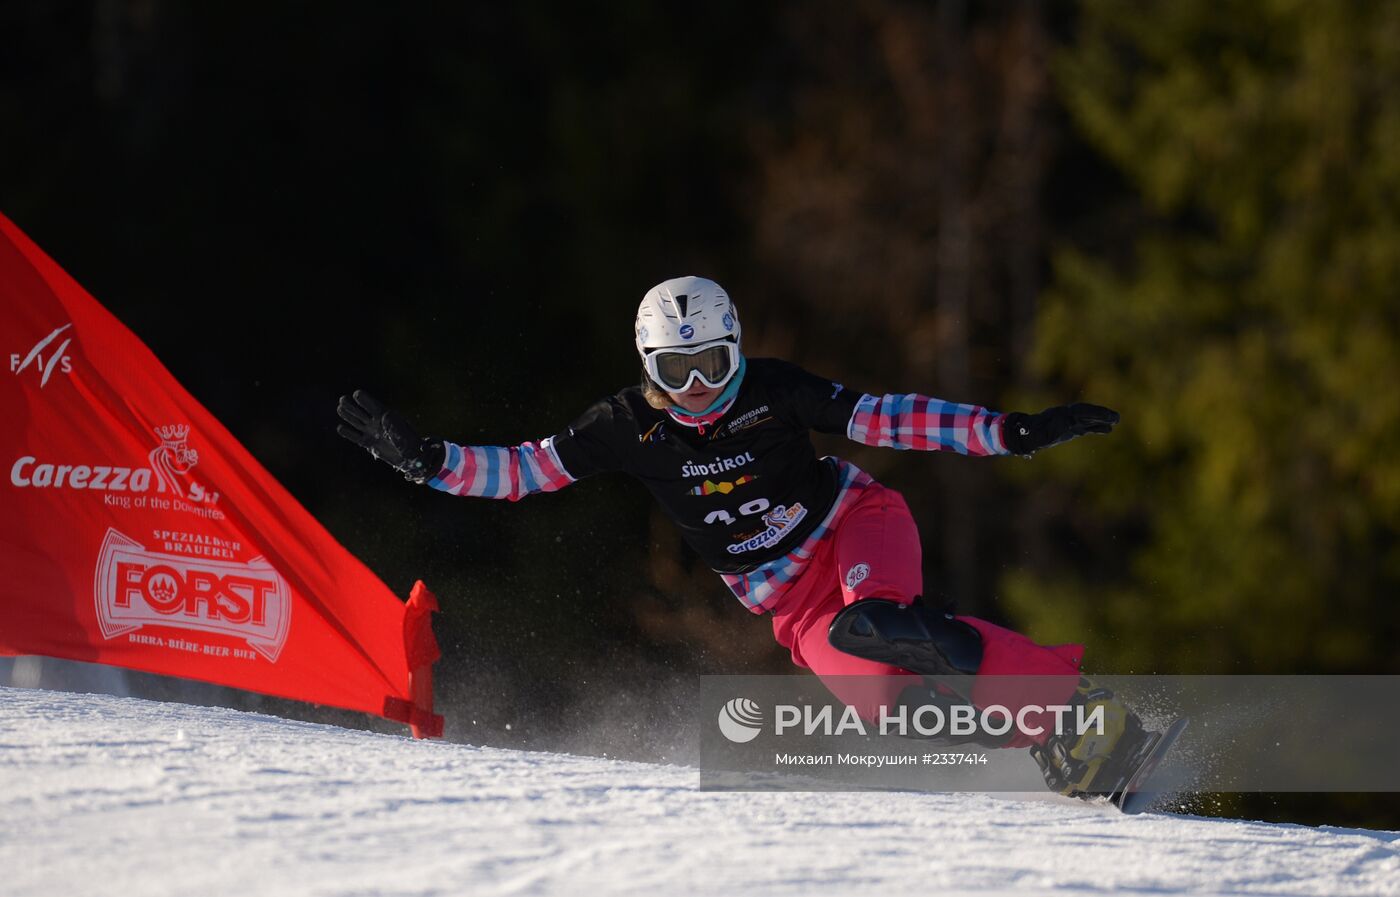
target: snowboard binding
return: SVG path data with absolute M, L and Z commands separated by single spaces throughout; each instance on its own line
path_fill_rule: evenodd
M 1091 726 L 1083 733 L 1070 732 L 1053 734 L 1041 745 L 1034 745 L 1029 750 L 1050 789 L 1064 795 L 1086 799 L 1114 796 L 1122 792 L 1132 777 L 1152 752 L 1162 734 L 1145 730 L 1139 718 L 1108 689 L 1081 676 L 1070 706 L 1083 706 L 1086 718 L 1101 712 L 1103 723 L 1101 727 Z

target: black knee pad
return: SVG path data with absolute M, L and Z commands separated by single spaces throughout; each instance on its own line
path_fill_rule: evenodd
M 955 619 L 953 615 L 931 609 L 918 599 L 906 606 L 887 599 L 869 598 L 853 602 L 836 615 L 829 628 L 829 643 L 840 651 L 865 659 L 895 665 L 919 674 L 931 676 L 974 675 L 981 663 L 983 650 L 981 637 L 973 627 Z

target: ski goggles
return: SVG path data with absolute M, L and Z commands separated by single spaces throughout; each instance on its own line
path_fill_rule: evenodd
M 738 346 L 730 340 L 688 347 L 675 347 L 653 350 L 644 356 L 644 365 L 649 377 L 670 392 L 682 392 L 690 388 L 696 379 L 709 388 L 721 388 L 738 369 L 739 355 Z

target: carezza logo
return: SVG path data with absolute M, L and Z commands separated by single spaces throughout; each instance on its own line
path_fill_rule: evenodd
M 9 359 L 10 371 L 17 376 L 22 376 L 27 371 L 32 371 L 38 376 L 40 388 L 47 386 L 55 370 L 69 375 L 72 371 L 72 357 L 65 353 L 72 341 L 72 337 L 66 337 L 50 352 L 50 347 L 61 336 L 73 326 L 69 323 L 57 328 L 30 348 L 26 354 L 11 353 Z
M 226 562 L 151 551 L 114 528 L 108 528 L 96 566 L 94 591 L 97 616 L 104 639 L 112 639 L 150 625 L 220 634 L 238 638 L 273 663 L 284 647 L 290 626 L 291 596 L 287 582 L 261 557 L 246 563 Z
M 806 517 L 807 510 L 801 503 L 795 502 L 791 506 L 778 505 L 761 517 L 765 526 L 764 530 L 753 536 L 742 541 L 728 545 L 725 549 L 731 554 L 740 554 L 769 547 L 778 543 Z
M 189 426 L 181 424 L 157 427 L 155 431 L 163 443 L 149 453 L 148 458 L 152 469 L 157 472 L 163 489 L 167 485 L 172 492 L 183 498 L 187 497 L 194 501 L 203 501 L 207 497 L 201 483 L 190 482 L 188 496 L 182 479 L 198 462 L 198 452 L 188 446 Z M 217 492 L 210 501 L 217 502 Z
M 154 431 L 162 442 L 148 454 L 149 466 L 135 468 L 109 465 L 61 464 L 43 461 L 32 455 L 23 456 L 13 463 L 10 472 L 10 483 L 17 488 L 47 488 L 135 493 L 168 492 L 179 498 L 207 506 L 217 505 L 220 493 L 208 489 L 189 475 L 199 460 L 198 452 L 188 445 L 190 426 L 183 424 L 157 426 Z

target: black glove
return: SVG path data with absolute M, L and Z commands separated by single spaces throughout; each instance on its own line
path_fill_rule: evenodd
M 363 390 L 356 390 L 352 396 L 341 396 L 336 413 L 345 422 L 337 426 L 337 432 L 401 472 L 410 481 L 421 483 L 440 472 L 445 456 L 445 448 L 441 441 L 420 438 L 414 429 L 398 414 L 389 410 Z
M 1121 418 L 1118 413 L 1106 407 L 1083 403 L 1076 403 L 1069 405 L 1052 407 L 1036 414 L 1014 412 L 1007 415 L 1003 424 L 1003 441 L 1012 454 L 1028 456 L 1039 450 L 1091 433 L 1109 434 Z

